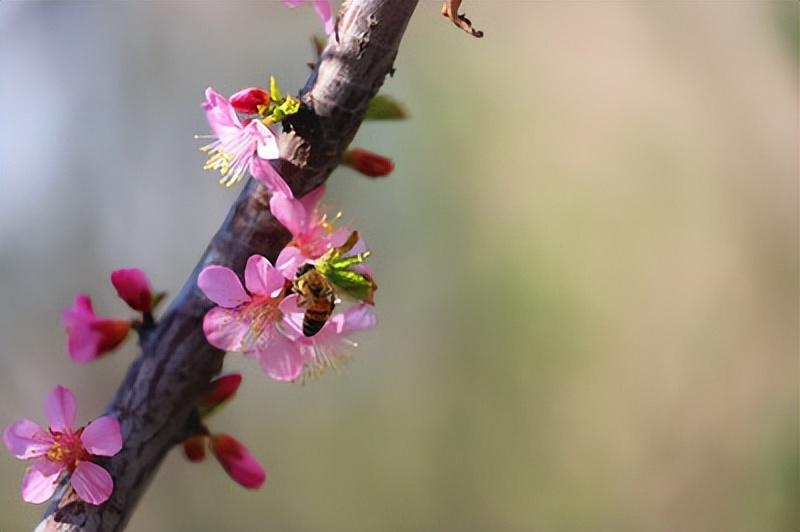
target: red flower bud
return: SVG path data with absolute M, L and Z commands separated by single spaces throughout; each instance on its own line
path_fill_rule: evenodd
M 208 389 L 200 398 L 198 402 L 198 409 L 201 417 L 206 417 L 224 403 L 233 397 L 242 382 L 242 376 L 238 372 L 225 375 L 219 376 L 211 381 Z
M 255 87 L 251 87 L 240 91 L 231 96 L 230 103 L 234 109 L 238 112 L 246 114 L 259 114 L 259 106 L 268 106 L 270 103 L 270 95 L 266 90 Z
M 394 167 L 392 160 L 372 152 L 358 148 L 353 148 L 346 151 L 343 158 L 342 163 L 369 177 L 382 177 L 387 175 L 393 171 Z
M 189 460 L 193 462 L 199 462 L 204 460 L 206 455 L 205 447 L 207 436 L 201 434 L 188 437 L 182 443 L 185 456 Z
M 130 322 L 122 320 L 98 320 L 91 324 L 91 329 L 101 335 L 98 345 L 98 354 L 106 353 L 118 347 L 127 336 L 130 330 Z
M 232 479 L 244 487 L 251 489 L 259 488 L 264 482 L 266 475 L 262 467 L 258 462 L 242 444 L 227 434 L 212 435 L 212 450 L 215 456 L 225 470 Z
M 111 281 L 117 292 L 120 298 L 124 300 L 132 309 L 144 313 L 152 311 L 153 299 L 148 279 L 142 270 L 134 268 L 114 270 L 111 274 Z

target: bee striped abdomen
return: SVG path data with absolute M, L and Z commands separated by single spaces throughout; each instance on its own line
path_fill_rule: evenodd
M 307 309 L 304 315 L 303 324 L 303 334 L 307 337 L 311 337 L 317 334 L 322 328 L 330 316 L 332 309 L 328 310 L 322 310 L 318 311 L 311 309 Z
M 304 336 L 311 337 L 317 334 L 323 327 L 330 317 L 335 306 L 335 293 L 329 281 L 311 265 L 307 265 L 298 272 L 298 276 L 294 284 L 294 290 L 298 295 L 298 305 L 305 308 L 302 327 Z

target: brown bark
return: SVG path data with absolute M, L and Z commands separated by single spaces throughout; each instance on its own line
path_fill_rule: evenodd
M 286 230 L 270 214 L 266 188 L 250 178 L 178 296 L 156 325 L 140 330 L 141 352 L 128 371 L 107 411 L 119 418 L 125 446 L 117 455 L 101 463 L 114 477 L 115 489 L 110 500 L 99 506 L 88 505 L 77 499 L 72 490 L 64 487 L 36 531 L 114 531 L 123 529 L 166 453 L 195 429 L 194 404 L 212 377 L 220 371 L 224 354 L 207 343 L 201 328 L 203 316 L 212 305 L 196 287 L 197 274 L 208 264 L 223 264 L 241 273 L 250 254 L 261 254 L 273 261 L 290 237 Z M 418 0 L 351 0 L 343 6 L 336 34 L 331 37 L 301 95 L 304 108 L 288 122 L 289 130 L 280 135 L 281 159 L 274 163 L 298 198 L 321 184 L 336 167 L 361 123 L 368 104 L 392 68 L 402 35 Z

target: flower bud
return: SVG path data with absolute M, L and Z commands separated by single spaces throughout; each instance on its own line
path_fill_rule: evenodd
M 242 381 L 242 376 L 237 372 L 217 377 L 210 382 L 209 388 L 201 397 L 198 403 L 198 410 L 201 417 L 205 417 L 209 415 L 219 407 L 234 396 Z
M 119 297 L 125 301 L 132 309 L 144 313 L 151 312 L 153 305 L 153 298 L 148 279 L 142 270 L 135 268 L 119 269 L 111 273 L 111 281 L 117 292 Z
M 358 148 L 353 148 L 346 151 L 342 159 L 342 163 L 369 177 L 382 177 L 387 175 L 393 171 L 394 165 L 390 159 L 369 151 Z
M 266 90 L 255 87 L 251 87 L 240 91 L 232 95 L 229 101 L 233 108 L 238 112 L 246 114 L 258 114 L 270 104 L 270 95 Z
M 254 489 L 259 488 L 264 482 L 266 475 L 262 467 L 258 462 L 242 444 L 227 434 L 212 435 L 212 450 L 215 456 L 230 477 L 245 488 Z
M 204 460 L 206 455 L 205 447 L 207 436 L 201 434 L 192 436 L 185 439 L 182 444 L 184 453 L 187 459 L 193 462 L 199 462 Z

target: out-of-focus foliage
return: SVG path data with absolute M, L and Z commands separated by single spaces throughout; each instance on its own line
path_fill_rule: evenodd
M 398 101 L 390 96 L 379 94 L 372 99 L 369 105 L 365 116 L 365 120 L 392 120 L 408 118 L 408 114 L 404 106 Z
M 214 429 L 237 435 L 265 465 L 269 478 L 260 492 L 241 490 L 211 461 L 190 465 L 177 448 L 162 467 L 129 527 L 132 531 L 425 531 L 792 532 L 800 528 L 797 399 L 798 349 L 798 78 L 796 2 L 506 2 L 470 2 L 468 12 L 487 36 L 473 40 L 440 16 L 438 2 L 422 2 L 411 23 L 386 90 L 410 106 L 411 120 L 365 124 L 354 144 L 392 157 L 397 167 L 389 178 L 370 182 L 343 168 L 329 182 L 328 204 L 361 229 L 382 284 L 376 295 L 379 329 L 363 337 L 354 359 L 344 370 L 299 387 L 268 381 L 252 362 L 231 355 L 225 367 L 246 374 L 237 398 L 214 418 Z M 208 132 L 200 103 L 209 84 L 228 94 L 277 74 L 286 93 L 306 82 L 309 35 L 319 29 L 313 10 L 287 10 L 278 2 L 40 3 L 3 1 L 0 5 L 0 97 L 5 103 L 0 134 L 0 423 L 39 415 L 41 397 L 57 382 L 73 387 L 80 401 L 79 424 L 100 413 L 123 377 L 135 345 L 87 366 L 75 366 L 66 355 L 59 313 L 79 290 L 92 294 L 99 314 L 117 308 L 106 275 L 119 266 L 145 269 L 154 287 L 176 294 L 236 195 L 207 174 L 193 134 Z M 29 530 L 44 508 L 23 504 L 18 494 L 23 464 L 0 455 L 0 530 Z

